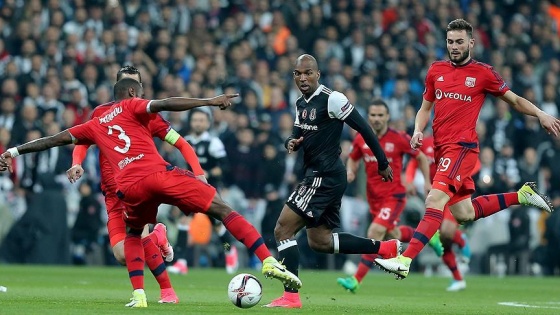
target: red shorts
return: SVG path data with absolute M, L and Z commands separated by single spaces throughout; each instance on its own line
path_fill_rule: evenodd
M 438 163 L 436 173 L 433 179 L 432 188 L 440 190 L 444 192 L 451 198 L 447 205 L 452 205 L 464 199 L 469 198 L 475 190 L 475 185 L 471 175 L 477 164 L 478 160 L 478 150 L 476 144 L 468 145 L 451 144 L 436 148 L 435 152 L 436 162 Z
M 406 204 L 406 199 L 404 194 L 401 196 L 391 196 L 385 199 L 369 200 L 370 212 L 372 216 L 372 222 L 386 227 L 388 231 L 392 230 L 397 224 L 399 222 L 400 216 L 403 211 Z
M 143 228 L 145 224 L 152 223 L 156 223 L 157 210 L 160 204 L 168 204 L 176 206 L 185 214 L 200 212 L 205 213 L 210 206 L 216 194 L 216 189 L 210 185 L 206 184 L 195 178 L 194 173 L 175 167 L 170 170 L 153 173 L 149 175 L 127 188 L 126 191 L 117 192 L 118 197 L 128 206 L 124 212 L 124 220 L 128 226 L 137 229 Z
M 126 225 L 123 219 L 123 213 L 126 207 L 124 203 L 120 200 L 114 192 L 105 193 L 105 202 L 108 216 L 107 227 L 110 243 L 112 248 L 118 243 L 125 240 L 126 234 Z

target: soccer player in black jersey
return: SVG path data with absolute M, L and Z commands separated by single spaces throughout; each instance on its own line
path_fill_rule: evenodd
M 344 122 L 361 134 L 379 162 L 379 173 L 385 181 L 392 181 L 393 172 L 378 140 L 366 121 L 342 93 L 333 91 L 319 83 L 320 73 L 316 59 L 312 55 L 305 54 L 298 57 L 293 74 L 295 83 L 303 95 L 296 101 L 296 116 L 292 134 L 284 144 L 289 153 L 300 149 L 304 149 L 304 165 L 305 177 L 290 195 L 278 219 L 274 232 L 278 247 L 279 256 L 284 262 L 287 269 L 297 275 L 299 263 L 299 253 L 295 236 L 298 231 L 306 226 L 309 245 L 315 251 L 327 253 L 361 254 L 374 253 L 384 256 L 395 257 L 400 251 L 400 244 L 399 240 L 381 241 L 360 237 L 347 233 L 333 233 L 332 229 L 340 227 L 339 211 L 343 194 L 347 185 L 346 169 L 339 156 L 341 152 L 340 141 Z M 297 290 L 285 287 L 284 295 L 265 306 L 271 307 L 301 308 L 302 304 Z

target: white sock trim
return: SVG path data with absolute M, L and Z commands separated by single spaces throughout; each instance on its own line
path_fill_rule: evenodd
M 289 239 L 280 241 L 279 240 L 278 251 L 281 251 L 293 246 L 297 246 L 297 241 L 294 239 Z
M 340 247 L 339 237 L 338 233 L 334 233 L 332 234 L 333 244 L 333 253 L 339 253 L 339 245 Z

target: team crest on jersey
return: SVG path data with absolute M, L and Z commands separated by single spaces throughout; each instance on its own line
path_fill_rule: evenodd
M 306 190 L 306 186 L 303 186 L 302 184 L 298 190 L 298 195 L 303 196 L 305 194 Z
M 470 77 L 466 77 L 465 84 L 467 87 L 471 87 L 471 88 L 475 86 L 476 78 Z
M 385 146 L 385 151 L 389 152 L 393 152 L 394 150 L 394 144 L 392 143 L 386 143 Z
M 302 119 L 306 119 L 307 117 L 307 110 L 305 110 L 307 109 L 303 110 L 302 115 Z
M 314 107 L 310 112 L 310 120 L 314 120 L 316 117 L 316 110 Z

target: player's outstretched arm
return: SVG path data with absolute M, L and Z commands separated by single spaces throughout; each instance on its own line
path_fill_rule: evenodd
M 560 121 L 559 119 L 548 114 L 538 108 L 538 107 L 528 100 L 524 98 L 519 96 L 515 93 L 509 90 L 503 95 L 499 97 L 505 101 L 509 104 L 517 111 L 524 114 L 533 116 L 538 118 L 542 127 L 550 134 L 558 137 L 560 134 Z
M 240 96 L 237 92 L 236 94 L 224 94 L 211 98 L 202 99 L 200 98 L 174 97 L 158 100 L 151 100 L 149 107 L 149 111 L 153 113 L 164 111 L 184 111 L 203 106 L 218 106 L 221 110 L 228 108 L 231 104 L 231 99 Z
M 421 107 L 417 113 L 415 120 L 415 128 L 410 142 L 412 149 L 417 149 L 422 146 L 423 136 L 423 130 L 425 129 L 430 118 L 432 106 L 433 106 L 433 102 L 428 101 L 424 99 L 423 100 Z
M 10 148 L 0 156 L 0 171 L 8 170 L 11 172 L 13 171 L 12 166 L 11 159 L 19 155 L 35 152 L 43 151 L 53 147 L 65 145 L 73 143 L 73 138 L 67 129 L 61 132 L 52 136 L 45 137 L 31 141 L 19 146 Z

